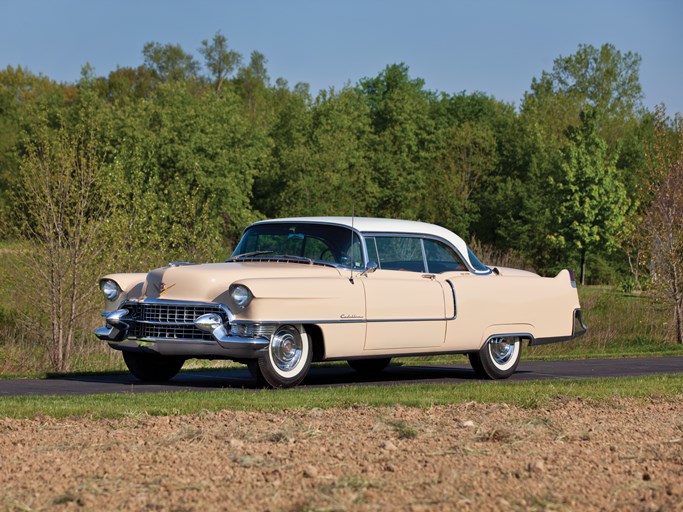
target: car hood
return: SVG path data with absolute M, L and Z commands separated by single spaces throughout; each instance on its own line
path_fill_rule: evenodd
M 334 267 L 298 262 L 228 262 L 191 265 L 170 266 L 152 270 L 147 274 L 140 298 L 159 298 L 163 299 L 210 302 L 224 302 L 227 291 L 231 284 L 244 280 L 267 279 L 300 279 L 341 277 L 340 270 Z

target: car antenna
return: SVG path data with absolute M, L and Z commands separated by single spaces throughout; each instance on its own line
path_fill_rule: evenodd
M 351 283 L 355 285 L 353 275 L 353 270 L 355 262 L 354 261 L 354 229 L 355 209 L 355 205 L 356 204 L 352 205 L 351 234 L 351 242 L 350 246 L 351 260 L 351 274 L 349 279 Z

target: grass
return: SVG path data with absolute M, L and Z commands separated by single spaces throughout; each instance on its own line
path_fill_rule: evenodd
M 205 414 L 221 410 L 280 411 L 287 409 L 344 408 L 360 405 L 390 407 L 398 404 L 409 407 L 427 408 L 436 405 L 468 403 L 474 401 L 480 403 L 502 403 L 531 408 L 541 407 L 557 400 L 576 399 L 599 401 L 609 401 L 615 398 L 633 398 L 680 399 L 683 393 L 683 374 L 638 377 L 548 381 L 512 382 L 506 381 L 453 384 L 426 384 L 383 386 L 348 386 L 329 388 L 297 388 L 285 390 L 235 390 L 146 394 L 111 394 L 55 397 L 9 396 L 0 400 L 0 418 L 33 418 L 37 416 L 104 418 Z M 403 424 L 392 427 L 407 432 Z
M 671 322 L 671 310 L 645 293 L 624 293 L 608 286 L 590 286 L 579 288 L 581 306 L 588 332 L 582 337 L 567 343 L 554 344 L 530 348 L 526 355 L 543 357 L 548 356 L 554 357 L 569 354 L 584 355 L 588 357 L 605 356 L 640 355 L 658 353 L 683 353 L 683 346 L 672 343 L 673 333 Z

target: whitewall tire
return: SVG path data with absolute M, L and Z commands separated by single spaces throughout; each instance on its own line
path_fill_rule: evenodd
M 261 354 L 255 367 L 257 382 L 276 388 L 292 387 L 300 383 L 308 373 L 312 358 L 312 349 L 310 339 L 301 325 L 292 325 L 286 324 L 278 326 L 271 338 L 268 348 Z
M 487 341 L 478 352 L 468 353 L 471 365 L 478 377 L 492 379 L 504 379 L 510 377 L 516 369 L 520 361 L 522 350 L 522 342 L 520 337 L 514 336 L 495 336 L 488 339 Z

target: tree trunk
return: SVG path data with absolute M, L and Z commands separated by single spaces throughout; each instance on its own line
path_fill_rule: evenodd
M 680 301 L 675 304 L 675 312 L 676 334 L 676 340 L 678 344 L 683 344 L 683 305 Z
M 582 248 L 581 255 L 581 266 L 580 279 L 580 283 L 583 287 L 585 284 L 585 278 L 586 256 L 586 250 Z

